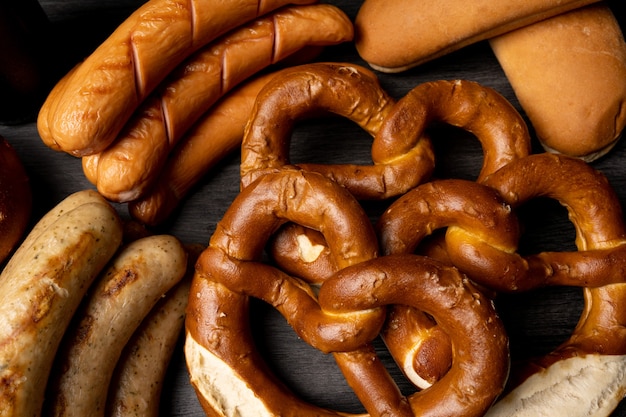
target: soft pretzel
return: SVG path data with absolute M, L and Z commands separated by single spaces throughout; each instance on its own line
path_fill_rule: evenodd
M 247 296 L 258 297 L 275 306 L 287 319 L 302 338 L 320 350 L 331 352 L 371 416 L 389 412 L 404 415 L 417 415 L 425 409 L 447 410 L 442 415 L 482 415 L 502 390 L 508 371 L 508 341 L 491 302 L 483 296 L 456 270 L 418 256 L 376 258 L 377 244 L 371 223 L 353 196 L 334 182 L 317 173 L 286 168 L 278 172 L 265 174 L 242 190 L 219 223 L 207 249 L 200 256 L 192 285 L 185 349 L 191 380 L 207 413 L 228 414 L 236 406 L 241 415 L 258 415 L 262 413 L 336 416 L 345 414 L 329 410 L 322 410 L 297 398 L 272 376 L 255 350 L 248 327 Z M 443 379 L 429 390 L 403 398 L 369 343 L 379 332 L 385 305 L 398 302 L 411 304 L 438 316 L 450 335 L 456 362 Z M 288 221 L 321 231 L 340 269 L 338 274 L 321 284 L 318 300 L 306 285 L 275 268 L 258 261 L 269 236 Z M 254 234 L 248 229 L 251 224 L 255 224 Z M 308 322 L 311 318 L 316 323 L 312 328 Z
M 526 406 L 527 398 L 534 395 L 542 400 L 524 411 L 540 415 L 554 415 L 547 410 L 566 408 L 558 389 L 568 392 L 568 402 L 577 397 L 577 409 L 586 410 L 598 403 L 601 410 L 598 415 L 606 415 L 615 407 L 626 391 L 626 381 L 621 376 L 626 368 L 625 316 L 621 307 L 626 300 L 626 288 L 621 271 L 626 267 L 626 237 L 619 200 L 604 176 L 582 161 L 568 157 L 546 154 L 539 154 L 513 161 L 485 178 L 482 184 L 468 183 L 461 187 L 449 187 L 452 182 L 435 182 L 419 187 L 397 200 L 380 219 L 382 254 L 412 252 L 423 236 L 437 228 L 446 227 L 446 250 L 452 263 L 482 285 L 502 291 L 522 291 L 548 285 L 572 285 L 584 287 L 585 310 L 572 336 L 553 352 L 535 361 L 523 371 L 524 377 L 532 375 L 521 389 L 513 390 L 509 398 L 496 407 L 500 415 L 515 415 Z M 557 200 L 567 208 L 577 233 L 577 252 L 548 252 L 523 256 L 516 253 L 519 234 L 511 211 L 535 197 L 549 197 Z M 593 374 L 607 372 L 606 381 L 597 383 Z M 497 192 L 487 199 L 481 196 L 490 193 L 485 187 Z M 599 384 L 595 391 L 579 387 Z M 440 201 L 437 205 L 433 200 L 434 194 Z
M 386 305 L 408 305 L 430 314 L 451 339 L 453 362 L 451 367 L 439 381 L 427 389 L 408 397 L 412 412 L 406 415 L 426 415 L 430 409 L 443 416 L 481 416 L 502 390 L 508 375 L 508 339 L 490 300 L 477 289 L 455 268 L 449 267 L 428 258 L 414 255 L 382 256 L 381 257 L 342 269 L 320 287 L 319 300 L 321 307 L 339 313 L 365 309 Z M 358 358 L 348 357 L 338 363 L 371 415 L 387 415 L 393 408 L 385 409 L 386 403 L 368 404 L 361 393 L 369 386 L 379 384 L 376 366 L 369 357 Z
M 479 179 L 487 172 L 492 172 L 512 158 L 522 157 L 530 153 L 530 139 L 525 122 L 509 102 L 493 90 L 477 83 L 465 81 L 438 81 L 421 84 L 413 89 L 396 104 L 381 89 L 374 75 L 365 69 L 351 64 L 316 63 L 302 65 L 265 86 L 259 94 L 243 139 L 241 172 L 243 187 L 261 174 L 289 163 L 289 136 L 296 120 L 321 112 L 332 112 L 350 118 L 374 136 L 371 151 L 373 166 L 298 164 L 301 168 L 323 173 L 346 187 L 359 199 L 382 199 L 399 195 L 429 178 L 435 165 L 432 146 L 425 133 L 426 128 L 435 122 L 447 123 L 467 130 L 477 136 L 484 150 L 484 167 Z
M 517 251 L 520 235 L 518 220 L 511 207 L 496 191 L 482 184 L 461 180 L 440 180 L 421 185 L 398 199 L 379 218 L 381 249 L 383 254 L 410 253 L 417 249 L 422 240 L 436 230 L 445 228 L 447 258 L 476 282 L 493 290 L 506 292 L 525 291 L 549 285 L 597 286 L 621 281 L 619 270 L 624 267 L 626 247 L 618 246 L 573 253 L 553 252 L 522 256 Z M 594 221 L 595 213 L 581 202 L 592 201 L 605 193 L 605 179 L 585 165 L 577 168 L 590 175 L 580 174 L 576 188 L 564 182 L 562 188 L 555 195 L 571 209 L 579 212 L 574 218 L 576 222 Z M 547 184 L 537 185 L 548 191 Z M 547 176 L 550 182 L 555 179 L 551 176 Z
M 290 136 L 295 123 L 301 119 L 326 113 L 334 113 L 350 119 L 374 137 L 395 102 L 382 88 L 375 74 L 361 66 L 345 63 L 313 63 L 295 67 L 271 81 L 260 91 L 245 131 L 242 145 L 241 180 L 244 187 L 260 175 L 290 164 L 289 157 Z M 428 139 L 420 135 L 397 151 L 373 156 L 373 165 L 367 166 L 346 165 L 298 164 L 300 168 L 323 173 L 347 188 L 358 198 L 384 198 L 402 193 L 430 176 L 434 165 L 432 147 Z M 378 140 L 375 136 L 372 151 Z
M 399 100 L 382 125 L 372 151 L 374 157 L 396 154 L 405 150 L 415 136 L 419 137 L 429 127 L 437 122 L 452 125 L 474 134 L 479 141 L 483 151 L 483 164 L 477 180 L 481 181 L 485 176 L 512 161 L 529 155 L 531 150 L 531 140 L 526 123 L 510 102 L 495 90 L 479 83 L 465 80 L 440 80 L 421 84 L 415 87 Z
M 332 45 L 351 40 L 353 35 L 352 24 L 347 16 L 337 7 L 325 4 L 287 6 L 239 27 L 196 52 L 175 69 L 138 108 L 113 143 L 102 152 L 84 157 L 95 161 L 84 161 L 84 170 L 89 169 L 85 174 L 97 187 L 100 193 L 112 201 L 127 202 L 141 197 L 158 179 L 158 175 L 172 150 L 194 123 L 222 97 L 239 84 L 268 66 L 281 62 L 306 47 Z
M 556 410 L 563 415 L 582 415 L 588 410 L 596 415 L 609 415 L 626 393 L 626 381 L 624 377 L 626 366 L 626 286 L 623 279 L 624 251 L 626 232 L 620 203 L 608 180 L 599 172 L 578 160 L 546 154 L 542 154 L 507 166 L 487 179 L 485 183 L 497 189 L 507 202 L 516 207 L 535 197 L 544 196 L 556 199 L 568 209 L 569 216 L 576 229 L 576 243 L 579 253 L 568 254 L 551 265 L 561 273 L 569 273 L 579 279 L 602 274 L 606 277 L 583 289 L 585 305 L 579 322 L 570 338 L 550 354 L 534 362 L 534 367 L 524 375 L 526 379 L 494 408 L 490 416 L 505 416 L 520 412 L 523 403 L 526 412 L 553 415 Z M 527 401 L 531 396 L 539 401 Z

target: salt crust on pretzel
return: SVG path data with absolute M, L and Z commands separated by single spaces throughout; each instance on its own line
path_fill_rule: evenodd
M 481 415 L 500 393 L 508 373 L 508 340 L 492 305 L 455 270 L 416 256 L 378 258 L 368 249 L 358 248 L 364 244 L 377 246 L 365 214 L 347 191 L 319 174 L 287 168 L 281 172 L 266 174 L 242 190 L 218 225 L 209 246 L 200 257 L 192 286 L 187 326 L 186 356 L 189 360 L 191 380 L 207 413 L 211 415 L 222 415 L 224 407 L 229 395 L 260 398 L 252 402 L 250 412 L 293 413 L 300 415 L 344 415 L 333 411 L 323 410 L 299 400 L 271 375 L 255 350 L 247 324 L 247 296 L 259 297 L 279 309 L 300 336 L 316 347 L 332 352 L 344 374 L 367 409 L 375 416 L 389 412 L 411 415 L 418 410 L 441 407 L 446 410 L 443 415 Z M 292 278 L 276 269 L 255 262 L 269 235 L 287 221 L 301 222 L 307 227 L 318 227 L 323 233 L 345 276 L 332 277 L 320 287 L 319 301 L 336 321 L 344 315 L 369 321 L 387 303 L 421 301 L 428 312 L 446 317 L 442 322 L 451 332 L 458 361 L 442 380 L 426 391 L 403 397 L 369 345 L 370 335 L 360 342 L 358 334 L 330 331 L 324 325 L 315 332 L 323 331 L 324 335 L 306 334 L 286 312 L 294 312 L 290 306 L 294 295 L 289 288 L 308 292 Z M 214 376 L 200 370 L 208 362 L 221 368 L 220 360 L 233 370 Z M 361 218 L 351 232 L 350 239 L 341 238 L 348 225 L 342 216 Z M 257 228 L 256 233 L 241 233 L 242 228 L 250 226 L 252 217 Z M 318 313 L 314 310 L 298 313 L 307 316 Z M 414 285 L 425 290 L 411 292 Z M 298 309 L 302 308 L 302 297 L 298 297 Z M 380 388 L 384 394 L 374 392 L 373 387 Z M 361 331 L 372 331 L 360 324 Z M 320 335 L 324 343 L 317 344 Z M 234 392 L 227 387 L 237 387 Z

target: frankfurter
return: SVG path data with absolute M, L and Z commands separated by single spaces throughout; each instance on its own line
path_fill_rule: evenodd
M 40 415 L 44 399 L 45 387 L 57 349 L 67 328 L 87 289 L 117 250 L 122 240 L 122 224 L 114 208 L 94 191 L 82 191 L 68 197 L 48 213 L 33 229 L 11 258 L 0 276 L 0 416 L 28 417 Z
M 339 8 L 326 4 L 298 6 L 288 6 L 234 30 L 199 51 L 178 67 L 147 101 L 141 105 L 113 144 L 99 154 L 87 156 L 98 161 L 84 161 L 83 167 L 94 171 L 86 174 L 98 188 L 99 192 L 112 201 L 125 202 L 139 198 L 155 181 L 157 174 L 162 168 L 169 153 L 183 135 L 218 99 L 244 80 L 270 65 L 281 61 L 307 46 L 326 46 L 353 40 L 353 23 Z
M 539 141 L 547 151 L 556 152 L 580 158 L 590 162 L 606 154 L 615 146 L 626 124 L 626 43 L 619 24 L 609 6 L 604 3 L 598 3 L 557 16 L 491 39 L 490 44 L 534 130 Z
M 42 107 L 53 106 L 42 111 L 47 120 L 37 120 L 44 143 L 54 143 L 56 149 L 78 156 L 82 156 L 103 150 L 114 140 L 135 109 L 174 68 L 195 51 L 228 31 L 269 12 L 289 3 L 310 4 L 316 0 L 276 0 L 264 1 L 254 0 L 238 1 L 235 8 L 232 2 L 209 0 L 150 0 L 141 6 L 123 22 L 63 82 L 63 88 L 57 91 L 61 96 L 48 96 Z
M 379 71 L 392 73 L 404 71 L 472 44 L 591 3 L 598 0 L 513 0 L 505 2 L 494 2 L 490 0 L 477 0 L 470 2 L 456 0 L 430 1 L 404 0 L 391 2 L 384 0 L 365 0 L 355 17 L 356 45 L 359 54 L 368 64 Z
M 258 93 L 269 80 L 280 73 L 280 71 L 259 76 L 241 85 L 213 106 L 188 133 L 171 155 L 153 188 L 142 197 L 128 203 L 129 212 L 134 219 L 141 223 L 154 226 L 160 224 L 170 217 L 181 201 L 206 173 L 227 155 L 238 149 L 241 144 L 246 124 Z
M 109 389 L 106 415 L 113 417 L 127 417 L 131 416 L 144 417 L 159 416 L 160 396 L 169 363 L 182 333 L 191 280 L 198 255 L 204 249 L 204 245 L 185 245 L 189 255 L 188 262 L 187 275 L 158 302 L 136 331 L 126 346 L 117 364 Z
M 155 235 L 137 240 L 125 245 L 102 273 L 84 303 L 76 313 L 76 317 L 64 338 L 54 361 L 57 372 L 53 372 L 48 383 L 46 409 L 50 416 L 93 416 L 104 415 L 108 388 L 116 364 L 124 347 L 140 323 L 162 296 L 182 279 L 186 271 L 187 255 L 183 246 L 177 238 L 169 235 Z

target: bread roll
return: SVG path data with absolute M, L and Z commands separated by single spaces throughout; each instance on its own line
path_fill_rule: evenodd
M 467 1 L 461 0 L 364 0 L 355 20 L 356 46 L 360 56 L 375 69 L 386 72 L 400 72 L 449 53 L 476 42 L 487 39 L 550 17 L 593 3 L 598 0 L 510 0 L 506 1 L 478 0 Z
M 539 140 L 546 150 L 581 158 L 589 162 L 601 157 L 615 145 L 626 123 L 626 44 L 619 25 L 610 8 L 605 3 L 598 3 L 563 14 L 491 39 L 490 43 L 536 133 Z

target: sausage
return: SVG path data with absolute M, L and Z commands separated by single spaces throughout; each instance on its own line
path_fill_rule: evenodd
M 391 2 L 384 0 L 364 0 L 355 20 L 356 36 L 356 46 L 360 56 L 374 68 L 384 72 L 400 72 L 432 60 L 474 43 L 597 1 L 598 0 L 512 0 L 505 2 L 494 2 L 490 0 L 475 0 L 470 3 L 460 0 L 404 0 Z
M 39 415 L 44 399 L 45 387 L 57 349 L 67 328 L 87 289 L 117 250 L 122 240 L 122 225 L 119 217 L 111 205 L 94 191 L 79 191 L 60 203 L 38 222 L 11 258 L 0 276 L 0 416 L 30 417 Z
M 126 346 L 117 364 L 109 390 L 106 415 L 113 417 L 155 417 L 159 415 L 160 396 L 169 363 L 182 333 L 191 280 L 194 270 L 195 262 L 200 252 L 204 249 L 204 245 L 186 245 L 189 255 L 187 276 L 166 294 L 143 321 Z
M 234 152 L 241 144 L 246 123 L 251 112 L 258 92 L 273 77 L 281 72 L 259 76 L 245 83 L 226 96 L 207 112 L 203 117 L 188 133 L 169 158 L 155 185 L 145 196 L 129 202 L 128 207 L 131 216 L 139 222 L 148 225 L 158 225 L 170 217 L 181 201 L 206 173 L 228 154 Z
M 55 359 L 55 369 L 48 382 L 46 412 L 53 416 L 104 416 L 108 386 L 116 364 L 124 347 L 137 327 L 161 297 L 185 275 L 187 263 L 187 255 L 183 246 L 177 238 L 169 235 L 155 235 L 136 240 L 124 246 L 102 274 L 79 310 L 59 349 L 59 353 Z
M 281 61 L 307 46 L 327 46 L 351 40 L 353 36 L 353 27 L 349 18 L 337 7 L 326 4 L 286 7 L 234 30 L 196 53 L 175 70 L 150 98 L 141 105 L 113 144 L 99 154 L 83 157 L 88 159 L 96 158 L 97 162 L 85 161 L 83 168 L 98 171 L 85 174 L 104 196 L 112 201 L 125 202 L 138 198 L 153 184 L 169 153 L 188 129 L 222 96 L 244 80 L 266 67 Z
M 145 417 L 158 416 L 162 387 L 169 362 L 179 339 L 183 326 L 189 290 L 189 280 L 183 280 L 160 301 L 146 318 L 125 348 L 117 366 L 110 385 L 110 391 L 107 400 L 107 416 L 141 416 Z
M 107 39 L 86 58 L 64 83 L 60 97 L 48 96 L 42 107 L 53 106 L 42 111 L 48 120 L 40 121 L 45 128 L 39 131 L 45 143 L 53 142 L 58 149 L 77 156 L 82 156 L 101 151 L 113 141 L 135 109 L 174 68 L 195 51 L 230 30 L 288 3 L 309 4 L 316 0 L 271 0 L 267 1 L 251 0 L 238 1 L 235 8 L 232 2 L 209 0 L 150 0 L 140 7 L 115 29 Z

